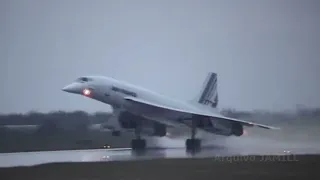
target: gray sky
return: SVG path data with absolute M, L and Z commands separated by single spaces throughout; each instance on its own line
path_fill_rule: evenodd
M 90 112 L 108 110 L 108 106 L 90 99 L 62 92 L 61 88 L 81 75 L 105 75 L 128 81 L 176 98 L 188 100 L 196 96 L 208 72 L 213 71 L 218 73 L 220 107 L 232 107 L 246 110 L 257 109 L 277 110 L 295 108 L 296 104 L 303 104 L 309 106 L 320 106 L 320 70 L 320 20 L 320 0 L 270 0 L 266 1 L 246 0 L 239 1 L 179 0 L 135 0 L 0 0 L 0 56 L 1 62 L 0 67 L 1 79 L 0 112 L 26 112 L 32 110 L 43 111 L 60 110 L 85 110 Z

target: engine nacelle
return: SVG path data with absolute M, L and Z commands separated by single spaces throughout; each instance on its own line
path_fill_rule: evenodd
M 155 122 L 153 128 L 153 135 L 155 136 L 159 136 L 161 137 L 166 136 L 167 132 L 166 126 L 162 124 L 158 123 Z
M 203 129 L 211 127 L 213 127 L 213 124 L 210 118 L 203 118 L 196 121 L 196 127 Z
M 216 134 L 226 136 L 230 136 L 232 135 L 239 136 L 243 135 L 243 125 L 237 122 L 228 121 L 219 119 L 211 118 L 204 118 L 198 120 L 196 126 L 197 124 L 197 127 Z
M 141 126 L 141 133 L 142 135 L 153 136 L 159 136 L 161 137 L 166 136 L 167 130 L 166 131 L 166 126 L 162 124 L 156 122 L 145 118 L 140 116 L 138 116 L 128 112 L 124 112 L 120 114 L 118 119 L 121 127 L 125 129 L 132 130 L 134 130 L 137 126 L 138 122 L 140 122 Z
M 236 136 L 240 136 L 243 135 L 244 131 L 243 129 L 243 125 L 239 123 L 234 122 L 233 124 L 232 122 L 232 134 Z
M 137 116 L 128 112 L 124 112 L 120 114 L 118 118 L 119 123 L 122 128 L 127 129 L 134 129 L 138 126 L 137 125 L 138 120 L 141 120 L 142 119 L 139 117 Z M 140 118 L 140 119 L 137 119 L 139 118 Z

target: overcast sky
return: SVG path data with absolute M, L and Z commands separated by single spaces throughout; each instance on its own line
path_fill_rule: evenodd
M 109 76 L 137 84 L 166 95 L 184 100 L 193 99 L 197 94 L 208 72 L 212 71 L 218 73 L 219 107 L 231 107 L 246 110 L 257 109 L 280 110 L 294 108 L 298 104 L 315 107 L 320 107 L 320 19 L 320 0 L 270 0 L 266 1 L 248 0 L 221 1 L 205 0 L 111 0 L 0 0 L 0 61 L 1 84 L 0 103 L 0 112 L 4 113 L 15 112 L 65 110 L 108 111 L 107 105 L 79 96 L 62 92 L 61 88 L 82 75 L 100 75 Z

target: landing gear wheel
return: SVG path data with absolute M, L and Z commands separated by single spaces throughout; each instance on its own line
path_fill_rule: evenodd
M 199 139 L 187 139 L 186 142 L 186 148 L 187 152 L 199 152 L 201 149 L 201 140 Z
M 186 140 L 186 150 L 187 152 L 191 152 L 192 154 L 200 151 L 201 149 L 201 140 L 199 139 L 194 138 L 196 137 L 196 130 L 198 121 L 197 119 L 202 117 L 194 116 L 192 120 L 191 131 L 191 138 Z
M 144 154 L 144 153 L 146 149 L 146 140 L 141 138 L 141 121 L 137 121 L 136 123 L 138 124 L 136 124 L 135 133 L 136 139 L 133 139 L 131 142 L 131 146 L 133 153 L 137 154 L 136 155 L 140 154 Z
M 133 151 L 144 151 L 146 148 L 146 140 L 142 139 L 133 139 L 131 142 L 131 146 Z

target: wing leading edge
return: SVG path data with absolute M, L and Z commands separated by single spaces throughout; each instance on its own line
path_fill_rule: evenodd
M 281 128 L 265 125 L 262 124 L 246 121 L 233 118 L 226 117 L 218 114 L 216 114 L 205 112 L 200 111 L 192 109 L 183 109 L 174 107 L 170 107 L 154 103 L 130 96 L 131 97 L 125 97 L 125 100 L 142 105 L 153 106 L 151 107 L 160 108 L 166 110 L 173 111 L 181 113 L 185 113 L 190 114 L 204 116 L 215 118 L 217 118 L 223 120 L 238 122 L 244 125 L 245 126 L 251 126 L 249 127 L 255 126 L 266 129 L 279 129 Z

